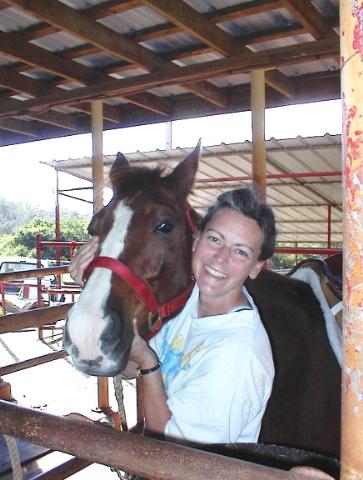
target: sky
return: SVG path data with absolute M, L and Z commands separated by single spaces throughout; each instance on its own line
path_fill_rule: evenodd
M 48 210 L 54 209 L 55 203 L 56 176 L 53 168 L 39 163 L 92 155 L 91 134 L 81 135 L 5 147 L 0 147 L 0 195 L 8 200 L 22 202 Z M 320 136 L 326 133 L 335 134 L 341 133 L 341 100 L 332 101 L 275 108 L 266 110 L 265 125 L 266 138 L 292 138 L 298 136 Z M 222 115 L 173 122 L 172 131 L 172 147 L 193 147 L 201 136 L 202 144 L 206 146 L 251 140 L 251 112 Z M 119 151 L 125 153 L 137 151 L 149 151 L 157 149 L 165 149 L 166 141 L 166 123 L 103 132 L 104 155 L 111 155 Z M 76 210 L 83 214 L 91 215 L 92 207 L 82 202 L 68 199 L 62 196 L 60 202 L 60 209 Z M 61 189 L 90 185 L 63 173 L 59 178 Z

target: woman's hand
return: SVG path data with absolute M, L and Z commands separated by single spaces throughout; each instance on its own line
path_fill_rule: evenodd
M 137 325 L 137 320 L 135 317 L 133 320 L 134 336 L 129 357 L 129 361 L 133 362 L 141 369 L 148 369 L 154 367 L 158 363 L 158 359 L 156 353 L 150 348 L 145 340 L 140 336 Z
M 129 360 L 126 365 L 126 367 L 122 370 L 121 374 L 123 378 L 128 379 L 132 379 L 137 377 L 137 371 L 138 365 L 136 362 Z
M 99 239 L 97 236 L 93 236 L 87 243 L 83 245 L 73 257 L 69 266 L 69 273 L 76 283 L 82 286 L 84 285 L 83 276 L 85 271 L 87 267 L 93 259 L 99 246 Z

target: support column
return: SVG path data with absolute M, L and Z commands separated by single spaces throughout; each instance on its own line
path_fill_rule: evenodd
M 93 188 L 93 211 L 95 213 L 103 207 L 103 180 L 104 176 L 103 169 L 103 105 L 101 100 L 96 100 L 91 102 L 91 108 L 92 116 L 91 120 L 92 134 L 92 166 Z
M 252 168 L 253 186 L 261 201 L 265 201 L 266 197 L 266 156 L 265 133 L 265 76 L 263 70 L 255 70 L 251 72 L 251 102 L 252 124 Z
M 328 206 L 327 225 L 327 248 L 331 248 L 331 214 L 332 206 L 329 202 Z
M 93 212 L 95 213 L 103 207 L 103 192 L 104 180 L 103 157 L 103 105 L 101 100 L 96 100 L 91 102 L 92 122 L 92 167 L 93 189 Z M 108 382 L 108 378 L 104 377 L 99 377 L 97 380 L 98 404 L 99 408 L 104 411 L 109 409 Z
M 167 150 L 171 150 L 172 148 L 172 121 L 166 123 L 166 148 Z
M 56 242 L 60 242 L 61 238 L 60 221 L 60 216 L 59 193 L 59 172 L 56 168 L 55 173 L 56 171 L 56 192 L 55 219 L 55 236 Z M 61 265 L 61 250 L 58 246 L 55 250 L 56 260 L 56 265 Z M 56 278 L 56 284 L 59 289 L 61 286 L 61 275 L 57 275 Z
M 344 220 L 343 227 L 344 303 L 343 327 L 344 341 L 343 346 L 344 353 L 343 380 L 341 480 L 363 480 L 363 260 L 363 110 L 363 83 L 362 79 L 363 69 L 363 1 L 340 0 L 341 72 L 343 117 L 342 144 Z

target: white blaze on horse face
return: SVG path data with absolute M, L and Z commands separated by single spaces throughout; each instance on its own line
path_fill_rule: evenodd
M 75 363 L 86 361 L 97 361 L 97 366 L 102 369 L 112 368 L 114 362 L 106 357 L 101 348 L 100 338 L 110 320 L 104 310 L 111 290 L 111 277 L 112 273 L 109 269 L 99 268 L 95 268 L 88 280 L 77 302 L 68 314 L 67 325 L 67 330 L 70 342 L 78 350 L 77 358 L 73 358 Z M 112 227 L 101 245 L 100 251 L 100 255 L 116 259 L 123 253 L 129 225 L 133 214 L 132 209 L 121 201 L 114 211 L 114 221 Z

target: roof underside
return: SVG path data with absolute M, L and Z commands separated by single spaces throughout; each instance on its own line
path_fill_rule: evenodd
M 253 1 L 219 0 L 77 0 L 0 0 L 0 146 L 89 132 L 91 123 L 91 100 L 104 100 L 104 128 L 109 129 L 221 113 L 250 110 L 249 72 L 256 67 L 265 69 L 267 107 L 339 98 L 339 37 L 338 0 L 257 0 Z
M 331 242 L 342 242 L 342 225 L 343 221 L 341 185 L 341 142 L 340 135 L 327 135 L 322 137 L 298 138 L 281 140 L 271 139 L 266 142 L 267 152 L 267 201 L 273 208 L 277 218 L 279 242 L 321 242 L 326 244 L 328 239 L 328 220 L 330 215 Z M 202 157 L 193 191 L 189 198 L 191 205 L 202 213 L 208 205 L 212 203 L 219 194 L 225 190 L 251 183 L 252 146 L 251 142 L 245 142 L 204 147 Z M 128 159 L 131 164 L 152 166 L 160 164 L 171 169 L 191 152 L 193 148 L 178 148 L 173 150 L 160 150 L 149 152 L 139 152 L 128 154 Z M 90 157 L 55 161 L 48 163 L 59 171 L 65 172 L 86 180 L 92 181 L 92 161 Z M 104 156 L 105 185 L 108 185 L 108 172 L 116 156 Z

